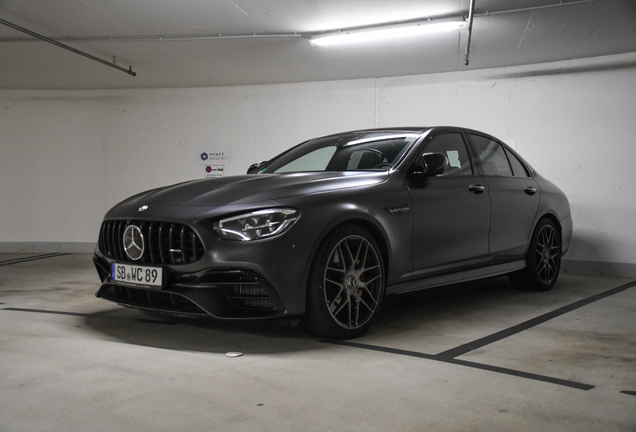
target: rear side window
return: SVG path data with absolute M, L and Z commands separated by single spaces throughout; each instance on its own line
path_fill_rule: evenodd
M 463 138 L 461 134 L 453 132 L 435 136 L 424 148 L 424 153 L 440 153 L 445 155 L 449 162 L 442 175 L 453 176 L 472 175 L 473 173 L 468 152 Z
M 507 149 L 505 149 L 505 152 L 508 157 L 508 159 L 512 168 L 513 174 L 516 177 L 530 177 L 530 175 L 525 167 L 521 161 L 511 152 Z
M 489 138 L 478 135 L 470 134 L 470 136 L 475 146 L 478 157 L 480 160 L 484 175 L 497 176 L 506 176 L 511 177 L 513 176 L 513 172 L 503 147 L 498 142 L 494 141 Z

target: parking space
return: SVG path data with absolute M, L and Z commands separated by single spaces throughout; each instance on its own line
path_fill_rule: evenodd
M 345 342 L 316 339 L 302 329 L 283 322 L 220 322 L 208 320 L 182 320 L 125 308 L 93 297 L 99 285 L 89 254 L 0 254 L 0 431 L 72 430 L 277 430 L 436 430 L 507 431 L 511 430 L 606 431 L 632 431 L 636 429 L 636 299 L 636 281 L 631 279 L 563 274 L 553 290 L 543 293 L 518 291 L 503 277 L 386 298 L 379 320 L 363 337 Z M 233 352 L 243 353 L 238 358 L 226 355 Z

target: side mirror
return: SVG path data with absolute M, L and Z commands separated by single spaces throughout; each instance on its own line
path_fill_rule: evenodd
M 424 153 L 416 164 L 416 168 L 413 174 L 413 178 L 433 177 L 442 173 L 449 163 L 447 157 L 441 153 Z
M 250 165 L 250 166 L 247 171 L 247 174 L 249 174 L 253 173 L 259 168 L 266 164 L 269 161 L 261 161 Z

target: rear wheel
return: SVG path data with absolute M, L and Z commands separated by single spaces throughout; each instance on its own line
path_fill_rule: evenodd
M 560 271 L 562 251 L 561 246 L 561 238 L 559 230 L 553 221 L 547 218 L 540 220 L 532 236 L 526 261 L 527 266 L 522 270 L 511 275 L 510 278 L 513 283 L 518 286 L 525 289 L 537 291 L 546 291 L 552 288 L 556 282 Z
M 327 236 L 318 250 L 311 269 L 307 291 L 307 304 L 304 322 L 311 332 L 320 337 L 342 339 L 357 337 L 367 329 L 379 311 L 384 293 L 384 266 L 378 245 L 370 234 L 362 228 L 354 225 L 346 225 L 337 229 Z

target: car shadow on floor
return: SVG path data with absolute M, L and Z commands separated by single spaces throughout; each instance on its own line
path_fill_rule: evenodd
M 389 296 L 386 296 L 378 322 L 389 321 L 413 314 L 422 317 L 446 316 L 449 312 L 472 311 L 486 307 L 495 303 L 508 300 L 521 294 L 525 296 L 529 293 L 513 286 L 507 277 L 492 278 L 438 287 Z
M 312 335 L 305 331 L 303 327 L 287 320 L 251 321 L 222 321 L 206 318 L 184 318 L 152 312 L 119 307 L 83 316 L 84 325 L 100 337 L 136 345 L 172 350 L 217 353 L 237 352 L 256 354 L 271 354 L 300 351 L 320 348 Z
M 267 354 L 320 349 L 325 349 L 325 344 L 316 344 L 317 338 L 308 332 L 298 320 L 234 321 L 222 321 L 204 318 L 190 319 L 120 307 L 87 315 L 84 319 L 86 326 L 105 338 L 132 344 L 165 349 L 217 353 L 225 353 L 233 351 Z M 408 332 L 428 323 L 443 320 L 450 315 L 477 310 L 491 304 L 500 302 L 519 293 L 504 277 L 487 280 L 453 285 L 405 294 L 387 297 L 378 318 L 369 331 L 363 336 L 366 341 L 372 340 L 374 335 L 389 332 Z

